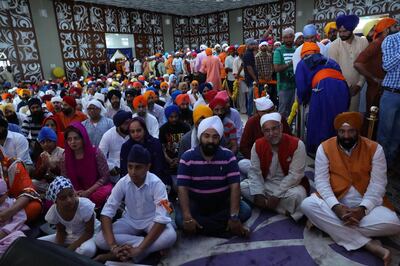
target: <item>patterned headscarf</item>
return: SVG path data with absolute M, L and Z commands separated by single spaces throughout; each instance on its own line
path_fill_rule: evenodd
M 68 188 L 72 188 L 73 190 L 73 186 L 70 180 L 62 176 L 57 176 L 51 184 L 50 184 L 46 193 L 46 199 L 50 200 L 54 202 L 56 201 L 57 196 L 60 192 L 62 190 Z

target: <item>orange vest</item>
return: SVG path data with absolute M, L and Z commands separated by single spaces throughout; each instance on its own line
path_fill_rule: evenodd
M 370 180 L 370 175 L 372 168 L 373 157 L 377 148 L 377 143 L 361 136 L 356 147 L 352 151 L 350 157 L 337 145 L 337 137 L 333 137 L 321 143 L 329 162 L 329 166 L 330 184 L 335 195 L 339 200 L 347 193 L 351 186 L 352 186 L 363 196 L 367 190 Z M 393 206 L 384 197 L 384 205 L 389 208 Z
M 299 139 L 290 135 L 283 133 L 282 138 L 279 144 L 278 153 L 278 159 L 283 172 L 286 176 L 289 170 L 290 164 L 292 161 L 294 152 L 297 150 Z M 269 168 L 271 163 L 273 154 L 271 146 L 264 136 L 256 140 L 255 145 L 256 151 L 260 161 L 260 166 L 262 173 L 263 177 L 266 178 L 269 172 Z

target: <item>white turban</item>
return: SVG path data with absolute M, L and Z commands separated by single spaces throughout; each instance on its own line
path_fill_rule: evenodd
M 296 32 L 295 35 L 294 41 L 295 43 L 297 39 L 301 36 L 303 36 L 303 33 L 301 32 Z
M 51 99 L 51 103 L 60 102 L 62 102 L 62 98 L 58 96 L 53 97 Z
M 93 105 L 100 109 L 101 109 L 101 114 L 107 113 L 106 112 L 106 110 L 102 104 L 98 99 L 93 99 L 89 101 L 87 105 L 87 109 L 90 105 Z
M 104 103 L 105 102 L 105 98 L 104 94 L 96 92 L 94 96 L 92 97 L 95 99 L 100 101 Z
M 197 132 L 197 136 L 200 141 L 201 134 L 208 129 L 211 128 L 215 129 L 221 138 L 222 138 L 224 130 L 224 127 L 221 120 L 218 116 L 212 116 L 202 120 L 199 125 Z
M 263 46 L 268 46 L 268 43 L 265 41 L 264 41 L 259 44 L 259 48 L 261 48 Z
M 47 90 L 45 93 L 45 95 L 50 95 L 55 96 L 55 92 L 52 90 Z
M 285 28 L 282 32 L 282 37 L 286 36 L 287 35 L 293 34 L 294 36 L 294 30 L 292 28 L 288 27 L 289 28 Z
M 216 44 L 214 47 L 214 49 L 221 48 L 220 44 Z
M 203 44 L 201 45 L 200 46 L 200 50 L 202 51 L 207 49 L 207 46 Z
M 226 43 L 225 43 L 223 44 L 222 45 L 222 49 L 224 50 L 230 46 Z
M 274 113 L 265 114 L 261 117 L 260 122 L 261 127 L 264 126 L 262 125 L 268 121 L 275 121 L 281 123 L 281 117 L 280 113 L 276 112 L 272 112 Z
M 274 105 L 272 101 L 268 98 L 266 97 L 262 97 L 254 100 L 257 111 L 264 111 L 269 109 L 273 107 Z

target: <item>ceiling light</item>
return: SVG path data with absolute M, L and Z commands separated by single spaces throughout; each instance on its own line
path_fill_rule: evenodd
M 237 22 L 242 22 L 242 17 L 240 16 L 239 15 L 236 19 Z
M 136 25 L 140 25 L 142 23 L 140 18 L 136 20 Z
M 45 9 L 40 9 L 40 16 L 43 17 L 47 18 L 48 16 L 47 10 Z
M 168 17 L 166 20 L 165 18 L 165 23 L 166 25 L 170 25 L 171 23 L 171 21 Z

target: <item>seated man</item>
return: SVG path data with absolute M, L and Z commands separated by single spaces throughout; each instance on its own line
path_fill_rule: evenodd
M 102 232 L 97 235 L 95 240 L 98 247 L 104 250 L 110 250 L 110 253 L 96 257 L 95 259 L 101 261 L 116 259 L 124 261 L 131 259 L 139 261 L 151 253 L 169 248 L 175 243 L 176 237 L 176 233 L 171 223 L 171 219 L 168 214 L 170 210 L 166 188 L 162 181 L 155 175 L 149 172 L 151 159 L 148 150 L 137 144 L 132 146 L 128 156 L 128 174 L 121 178 L 114 187 L 101 213 Z M 120 207 L 122 202 L 126 205 L 122 217 L 112 224 L 112 220 Z
M 362 125 L 363 117 L 361 113 L 352 112 L 338 114 L 334 121 L 334 126 L 337 131 L 337 136 L 324 141 L 317 150 L 315 162 L 315 183 L 317 192 L 305 199 L 301 205 L 302 211 L 315 226 L 329 234 L 334 241 L 348 250 L 355 250 L 363 247 L 384 260 L 385 265 L 389 264 L 391 255 L 389 250 L 385 248 L 378 241 L 371 239 L 374 237 L 398 234 L 400 230 L 400 221 L 395 212 L 391 210 L 391 205 L 384 196 L 387 182 L 386 171 L 387 170 L 385 156 L 381 145 L 359 135 Z
M 249 206 L 245 203 L 240 201 L 240 177 L 237 162 L 234 155 L 231 151 L 220 146 L 220 142 L 223 135 L 223 124 L 218 116 L 214 116 L 203 119 L 199 126 L 197 136 L 201 143 L 193 149 L 188 150 L 183 154 L 179 163 L 177 179 L 178 193 L 182 214 L 177 213 L 176 222 L 186 233 L 193 234 L 197 232 L 208 235 L 219 236 L 226 236 L 226 233 L 241 236 L 247 236 L 249 231 L 241 224 L 250 217 L 251 213 Z
M 284 133 L 282 128 L 281 117 L 280 113 L 274 112 L 275 113 L 266 114 L 261 117 L 260 123 L 264 136 L 256 141 L 251 150 L 251 165 L 248 178 L 241 183 L 241 191 L 243 196 L 261 209 L 273 210 L 284 215 L 289 215 L 297 222 L 303 215 L 300 209 L 300 205 L 306 196 L 306 190 L 300 184 L 304 175 L 306 159 L 306 155 L 304 143 L 297 138 Z

